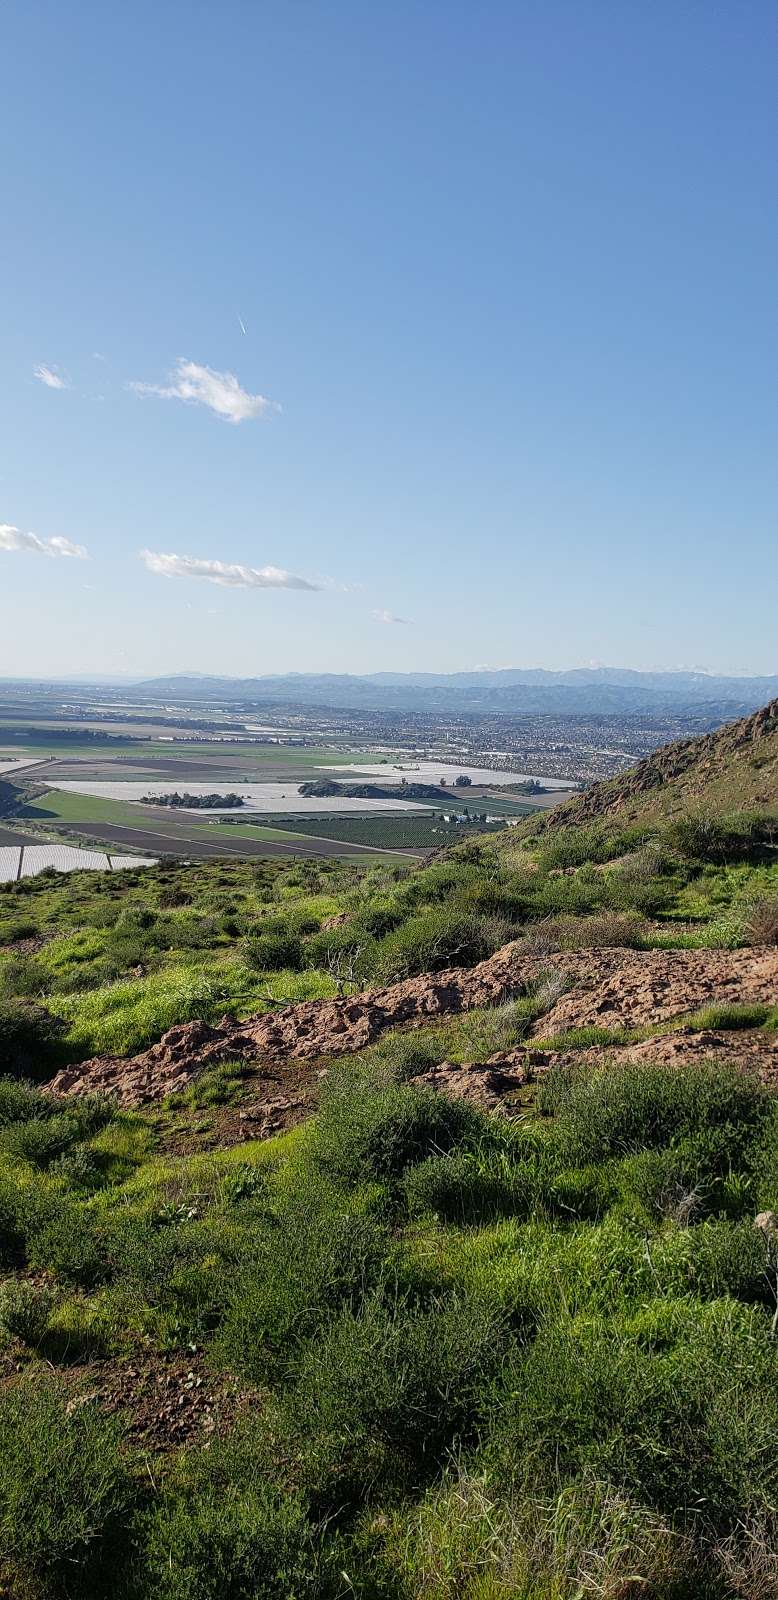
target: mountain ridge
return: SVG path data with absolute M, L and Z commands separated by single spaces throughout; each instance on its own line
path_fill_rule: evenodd
M 187 674 L 163 676 L 138 682 L 132 688 L 139 697 L 167 696 L 202 703 L 305 706 L 312 709 L 444 712 L 449 714 L 566 715 L 670 713 L 706 716 L 713 722 L 748 714 L 778 694 L 778 676 L 735 677 L 694 672 L 642 673 L 628 669 L 599 668 L 552 672 L 545 669 L 503 669 L 449 674 L 379 673 L 366 675 L 293 673 L 242 678 Z

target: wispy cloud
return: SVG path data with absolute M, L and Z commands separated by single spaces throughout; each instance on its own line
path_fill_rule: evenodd
M 88 552 L 84 547 L 60 536 L 43 539 L 31 531 L 24 532 L 10 524 L 0 524 L 0 552 L 31 552 L 53 558 L 70 558 L 83 560 L 88 558 Z
M 236 563 L 226 563 L 216 559 L 204 559 L 146 550 L 139 553 L 149 571 L 161 576 L 172 578 L 200 578 L 222 586 L 230 587 L 318 591 L 318 584 L 274 566 L 256 568 Z
M 35 377 L 46 386 L 55 390 L 64 390 L 70 387 L 69 379 L 57 368 L 43 364 L 39 364 L 33 369 Z
M 176 399 L 206 406 L 221 418 L 233 424 L 263 416 L 272 411 L 279 411 L 280 407 L 265 397 L 245 391 L 234 374 L 215 370 L 184 359 L 179 359 L 168 383 L 160 385 L 142 382 L 132 382 L 129 386 L 134 392 L 142 396 L 154 395 L 165 399 Z
M 372 611 L 372 615 L 377 622 L 386 625 L 409 625 L 408 619 L 403 618 L 385 609 L 377 609 Z

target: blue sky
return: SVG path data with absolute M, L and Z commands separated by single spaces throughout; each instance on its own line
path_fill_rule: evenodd
M 778 671 L 776 640 L 776 338 L 778 303 L 778 121 L 774 91 L 778 8 L 760 3 L 450 0 L 167 0 L 119 5 L 6 0 L 0 21 L 4 82 L 0 300 L 0 673 L 360 671 L 590 663 Z

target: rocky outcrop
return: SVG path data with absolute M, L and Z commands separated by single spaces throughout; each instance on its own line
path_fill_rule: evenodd
M 540 973 L 555 972 L 566 991 L 534 1029 L 537 1037 L 548 1037 L 574 1027 L 639 1028 L 680 1017 L 709 1002 L 778 1002 L 778 948 L 719 950 L 585 950 L 542 957 L 527 951 L 520 941 L 507 946 L 476 967 L 423 976 L 351 997 L 291 1005 L 237 1023 L 225 1018 L 214 1026 L 198 1020 L 169 1030 L 157 1045 L 131 1059 L 103 1056 L 60 1071 L 49 1086 L 57 1094 L 107 1091 L 125 1106 L 135 1106 L 182 1090 L 208 1066 L 225 1060 L 255 1062 L 259 1066 L 334 1057 L 362 1050 L 390 1028 L 420 1026 L 469 1009 L 497 1004 L 523 992 Z

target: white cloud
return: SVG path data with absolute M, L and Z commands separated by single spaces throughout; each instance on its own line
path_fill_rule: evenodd
M 63 390 L 70 387 L 69 380 L 57 369 L 44 364 L 39 364 L 34 369 L 34 376 L 47 387 L 56 390 Z
M 208 407 L 217 415 L 234 424 L 265 415 L 269 411 L 281 409 L 275 403 L 260 395 L 252 395 L 243 389 L 234 374 L 221 372 L 180 358 L 167 386 L 134 381 L 128 386 L 140 396 L 155 395 L 164 398 L 174 398 Z
M 320 585 L 273 566 L 267 566 L 260 569 L 236 563 L 225 563 L 216 559 L 203 559 L 142 549 L 140 556 L 149 570 L 158 575 L 167 577 L 200 578 L 222 586 L 233 587 L 317 591 Z
M 87 559 L 89 554 L 83 546 L 76 544 L 64 537 L 56 536 L 46 539 L 41 538 L 33 532 L 23 532 L 13 525 L 0 524 L 0 551 L 9 552 L 31 552 L 51 557 L 62 558 Z
M 390 611 L 385 609 L 375 609 L 372 613 L 375 620 L 382 624 L 389 625 L 409 625 L 408 620 L 394 614 Z

